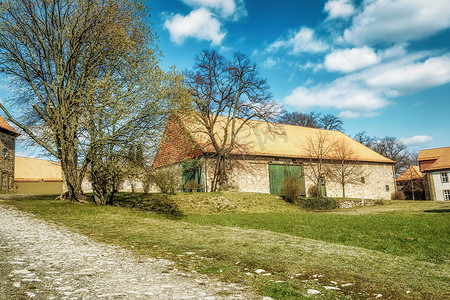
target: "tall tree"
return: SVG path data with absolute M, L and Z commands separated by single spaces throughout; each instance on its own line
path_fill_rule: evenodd
M 212 157 L 215 161 L 215 171 L 211 186 L 213 191 L 221 189 L 225 191 L 228 187 L 228 178 L 227 173 L 232 167 L 231 152 L 239 147 L 237 136 L 242 129 L 251 125 L 251 119 L 271 120 L 279 108 L 271 101 L 271 96 L 266 80 L 260 77 L 257 66 L 245 55 L 241 53 L 235 53 L 232 59 L 228 60 L 214 51 L 203 51 L 196 59 L 193 70 L 186 73 L 186 83 L 192 96 L 195 115 L 208 137 L 215 151 Z
M 111 105 L 101 106 L 100 96 L 123 96 L 144 86 L 142 81 L 133 83 L 127 75 L 145 72 L 141 67 L 155 67 L 159 56 L 159 51 L 154 41 L 155 37 L 147 19 L 148 13 L 139 0 L 102 0 L 98 1 L 82 0 L 4 0 L 0 9 L 0 65 L 2 73 L 10 78 L 15 86 L 15 97 L 10 99 L 9 106 L 0 105 L 10 121 L 19 127 L 37 143 L 60 161 L 68 189 L 67 198 L 71 201 L 78 201 L 83 199 L 81 183 L 90 163 L 104 158 L 103 154 L 99 153 L 100 146 L 113 145 L 116 134 L 104 136 L 97 130 L 106 126 L 95 127 L 97 121 L 102 121 L 106 119 L 95 119 L 98 112 L 93 107 L 100 107 L 106 112 L 116 109 Z M 21 116 L 13 116 L 9 110 L 15 105 L 20 108 Z M 146 74 L 152 74 L 156 70 L 151 70 Z M 124 88 L 120 91 L 116 86 Z

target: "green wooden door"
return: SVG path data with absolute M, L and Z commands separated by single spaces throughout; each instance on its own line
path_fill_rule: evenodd
M 270 193 L 273 194 L 281 194 L 282 183 L 284 179 L 285 175 L 284 174 L 284 165 L 269 164 L 269 173 L 270 189 Z
M 300 183 L 302 187 L 302 195 L 306 194 L 305 189 L 304 169 L 303 166 L 295 165 L 270 164 L 269 167 L 270 192 L 272 194 L 281 194 L 282 187 L 285 180 L 292 177 L 297 178 Z
M 182 178 L 183 192 L 199 192 L 203 190 L 202 181 L 202 169 L 201 165 L 197 159 L 192 161 L 184 162 L 182 165 L 183 169 Z

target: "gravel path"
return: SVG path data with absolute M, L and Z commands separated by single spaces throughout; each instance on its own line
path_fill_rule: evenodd
M 196 273 L 184 273 L 177 269 L 172 261 L 160 259 L 138 258 L 129 251 L 116 246 L 99 243 L 79 234 L 71 232 L 52 223 L 37 219 L 31 215 L 6 206 L 0 206 L 0 299 L 258 299 L 244 288 L 234 284 L 224 283 Z

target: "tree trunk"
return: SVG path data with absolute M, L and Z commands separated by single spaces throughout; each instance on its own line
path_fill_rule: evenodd
M 82 188 L 81 186 L 84 175 L 79 172 L 76 157 L 73 153 L 69 153 L 75 151 L 61 151 L 61 167 L 63 172 L 67 187 L 67 192 L 62 197 L 62 199 L 71 202 L 85 202 L 86 198 L 83 194 Z
M 219 155 L 216 160 L 215 171 L 212 184 L 212 192 L 222 190 L 226 191 L 229 188 L 228 183 L 227 169 L 226 166 L 227 160 L 225 156 L 226 155 Z
M 98 184 L 93 185 L 94 189 L 93 190 L 94 196 L 94 200 L 96 204 L 105 205 L 112 205 L 113 203 L 113 199 L 116 192 L 115 188 L 110 185 L 105 185 L 100 187 L 100 185 Z

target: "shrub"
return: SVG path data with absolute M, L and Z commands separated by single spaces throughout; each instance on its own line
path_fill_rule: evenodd
M 161 193 L 166 194 L 175 194 L 178 189 L 179 185 L 179 181 L 177 177 L 178 177 L 175 171 L 176 170 L 165 168 L 167 169 L 163 169 L 155 170 L 149 175 L 151 179 L 152 182 L 160 189 Z
M 301 184 L 298 179 L 294 178 L 295 177 L 291 177 L 287 179 L 282 183 L 282 191 L 281 189 L 282 196 L 284 200 L 290 203 L 293 203 L 297 201 L 301 195 L 302 191 L 302 187 Z
M 339 205 L 338 201 L 334 199 L 326 197 L 318 198 L 319 197 L 316 197 L 312 198 L 304 198 L 300 199 L 299 203 L 303 208 L 313 210 L 331 210 L 337 208 Z
M 403 191 L 396 191 L 391 194 L 391 199 L 394 200 L 406 200 L 406 197 Z
M 318 189 L 317 185 L 313 184 L 315 185 L 309 185 L 307 192 L 307 193 L 309 197 L 313 197 L 315 198 L 319 197 Z

